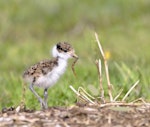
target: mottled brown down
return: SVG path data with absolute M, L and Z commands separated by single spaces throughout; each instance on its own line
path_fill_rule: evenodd
M 31 78 L 32 76 L 33 80 L 32 82 L 35 82 L 36 78 L 40 77 L 41 75 L 45 75 L 49 72 L 56 66 L 58 65 L 58 58 L 54 58 L 50 60 L 45 60 L 41 61 L 38 63 L 28 68 L 23 74 L 23 78 L 27 78 L 30 77 Z

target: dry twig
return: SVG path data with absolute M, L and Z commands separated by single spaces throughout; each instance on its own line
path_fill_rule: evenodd
M 78 93 L 80 93 L 81 97 L 85 99 L 86 100 L 88 101 L 86 102 L 90 102 L 92 104 L 97 104 L 93 101 L 91 101 L 96 99 L 92 96 L 81 87 L 78 88 Z
M 104 60 L 105 69 L 106 73 L 107 82 L 108 88 L 108 93 L 110 98 L 110 102 L 113 102 L 112 89 L 112 84 L 110 82 L 109 74 L 107 61 L 105 56 L 101 45 L 97 34 L 95 31 L 96 42 L 97 41 L 100 51 L 101 54 Z
M 99 78 L 100 94 L 101 92 L 100 100 L 101 98 L 102 103 L 105 103 L 104 95 L 104 91 L 102 83 L 102 71 L 101 67 L 102 69 L 101 64 L 101 60 L 99 59 L 100 60 L 96 60 L 96 64 L 98 72 Z
M 124 101 L 131 92 L 136 86 L 139 82 L 139 80 L 131 87 L 123 98 L 122 101 Z
M 141 101 L 143 104 L 148 105 L 150 103 L 144 102 L 146 101 L 142 98 L 139 98 L 129 103 L 133 104 L 131 103 L 137 103 L 135 102 Z
M 116 101 L 119 97 L 123 91 L 123 89 L 121 89 L 117 96 L 114 98 L 114 101 Z
M 92 104 L 97 104 L 93 101 L 91 101 L 96 99 L 88 93 L 81 87 L 78 88 L 78 91 L 77 91 L 73 88 L 74 87 L 70 85 L 70 87 L 75 94 L 82 100 Z

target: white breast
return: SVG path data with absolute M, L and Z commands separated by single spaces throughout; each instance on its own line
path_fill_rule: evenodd
M 57 82 L 61 75 L 65 72 L 67 65 L 67 61 L 63 59 L 58 59 L 58 66 L 57 66 L 50 72 L 46 75 L 39 77 L 35 83 L 35 85 L 40 87 L 47 88 L 51 87 L 52 86 Z

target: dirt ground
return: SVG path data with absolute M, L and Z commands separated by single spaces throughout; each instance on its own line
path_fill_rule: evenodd
M 108 104 L 97 106 L 78 105 L 69 107 L 50 107 L 46 110 L 37 111 L 29 110 L 23 110 L 21 111 L 18 107 L 16 108 L 8 108 L 3 109 L 0 113 L 0 127 L 16 127 L 20 126 L 27 127 L 150 127 L 150 105 L 138 104 L 115 104 L 111 103 L 113 104 Z

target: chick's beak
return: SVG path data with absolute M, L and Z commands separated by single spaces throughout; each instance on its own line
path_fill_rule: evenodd
M 72 51 L 69 52 L 69 53 L 71 56 L 72 57 L 76 59 L 80 58 L 76 55 L 74 50 Z
M 79 57 L 74 53 L 73 52 L 72 57 L 78 59 Z

